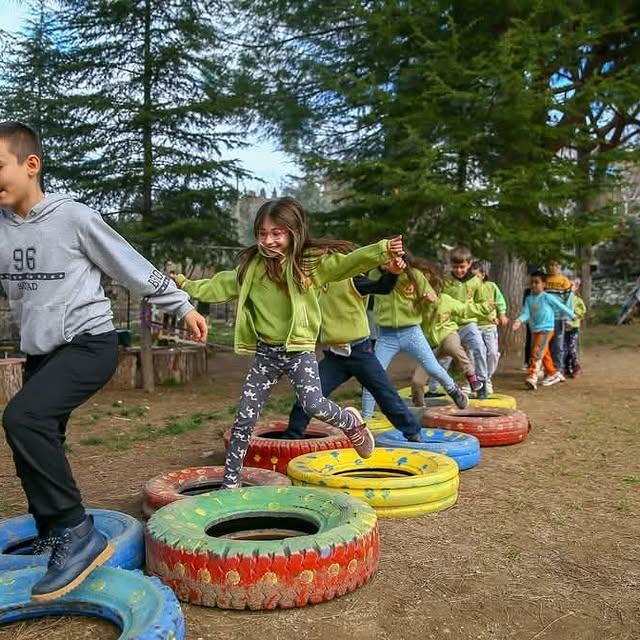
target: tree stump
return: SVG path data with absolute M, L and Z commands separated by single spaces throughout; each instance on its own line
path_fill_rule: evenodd
M 138 366 L 139 350 L 135 349 L 120 349 L 118 356 L 118 363 L 117 368 L 113 376 L 105 388 L 115 390 L 135 389 L 137 382 Z
M 190 382 L 206 373 L 207 368 L 206 351 L 205 347 L 186 347 L 178 346 L 173 348 L 159 347 L 153 349 L 153 360 L 154 380 L 156 384 L 170 383 L 183 384 Z
M 18 391 L 22 388 L 23 378 L 23 364 L 25 360 L 22 358 L 6 358 L 0 360 L 0 404 L 5 404 L 9 402 Z

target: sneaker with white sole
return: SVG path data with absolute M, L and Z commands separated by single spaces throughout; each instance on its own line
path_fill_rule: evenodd
M 494 393 L 494 390 L 493 385 L 491 380 L 487 380 L 485 383 L 487 393 L 490 395 Z
M 528 388 L 532 390 L 536 390 L 537 389 L 537 385 L 538 379 L 537 375 L 531 375 L 533 376 L 528 376 L 525 380 L 525 384 Z
M 562 382 L 564 376 L 558 372 L 556 374 L 550 375 L 545 376 L 541 384 L 546 387 L 554 385 L 554 384 Z
M 353 407 L 349 407 L 344 410 L 354 416 L 355 423 L 353 427 L 344 427 L 344 432 L 350 440 L 353 447 L 361 458 L 365 459 L 371 457 L 375 448 L 375 440 L 373 435 L 366 425 L 366 423 L 359 411 Z

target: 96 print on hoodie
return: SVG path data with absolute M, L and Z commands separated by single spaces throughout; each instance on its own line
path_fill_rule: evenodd
M 47 196 L 34 207 L 25 219 L 5 209 L 0 216 L 0 282 L 8 295 L 10 306 L 20 328 L 22 351 L 33 356 L 48 353 L 82 333 L 99 334 L 114 330 L 111 305 L 101 285 L 101 272 L 106 274 L 138 295 L 148 297 L 150 302 L 181 318 L 193 308 L 186 294 L 178 289 L 168 277 L 159 271 L 104 222 L 98 213 L 64 195 L 53 194 Z

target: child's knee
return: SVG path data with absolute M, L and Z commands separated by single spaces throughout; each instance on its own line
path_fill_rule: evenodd
M 14 399 L 7 405 L 2 417 L 2 424 L 8 438 L 11 439 L 25 431 L 27 420 L 26 412 L 19 402 Z

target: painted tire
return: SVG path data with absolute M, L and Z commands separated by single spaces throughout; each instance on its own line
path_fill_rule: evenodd
M 486 400 L 481 400 L 474 397 L 470 397 L 469 402 L 469 407 L 494 407 L 517 410 L 517 402 L 515 398 L 507 394 L 495 393 L 489 396 Z M 427 407 L 439 407 L 452 405 L 454 401 L 440 388 L 437 389 L 443 394 L 435 397 L 425 397 L 425 403 Z M 397 390 L 402 399 L 411 401 L 411 387 L 405 387 Z
M 7 623 L 47 616 L 70 616 L 79 615 L 103 618 L 113 623 L 121 629 L 120 640 L 183 640 L 185 636 L 184 618 L 179 604 L 174 594 L 156 578 L 145 577 L 140 571 L 126 571 L 114 568 L 101 567 L 93 571 L 81 585 L 65 596 L 48 602 L 31 602 L 31 590 L 33 585 L 45 572 L 44 566 L 1 573 L 0 578 L 0 625 Z
M 145 517 L 149 517 L 158 509 L 181 499 L 219 489 L 224 477 L 224 466 L 206 466 L 185 469 L 162 474 L 150 479 L 145 485 L 143 491 L 143 505 L 142 509 Z M 287 476 L 270 470 L 245 467 L 241 471 L 241 480 L 242 486 L 290 486 L 291 482 Z
M 367 427 L 373 432 L 381 432 L 388 431 L 394 429 L 393 425 L 385 415 L 380 412 L 376 411 L 373 416 L 367 419 L 366 420 Z
M 313 487 L 343 492 L 367 502 L 377 510 L 379 515 L 405 515 L 409 506 L 423 513 L 438 511 L 453 505 L 458 497 L 459 473 L 457 464 L 452 458 L 435 453 L 405 448 L 376 448 L 372 456 L 366 460 L 360 458 L 354 450 L 340 450 L 310 454 L 297 458 L 289 464 L 288 473 L 295 485 Z
M 93 515 L 96 527 L 108 538 L 115 552 L 105 566 L 127 569 L 140 569 L 144 563 L 144 537 L 142 524 L 130 515 L 115 511 L 98 509 L 88 509 L 87 513 Z M 24 515 L 0 521 L 0 572 L 35 567 L 47 567 L 48 555 L 23 554 L 29 552 L 31 543 L 38 535 L 32 515 Z
M 428 428 L 438 428 L 461 432 L 473 435 L 478 438 L 481 447 L 507 445 L 520 443 L 526 438 L 531 426 L 526 415 L 521 411 L 491 407 L 475 407 L 461 410 L 452 405 L 447 407 L 429 409 L 425 412 L 423 424 Z
M 383 433 L 376 437 L 376 444 L 383 447 L 399 447 L 429 451 L 449 456 L 455 460 L 461 471 L 474 467 L 480 462 L 480 442 L 475 436 L 455 431 L 447 431 L 440 429 L 424 429 L 420 431 L 423 442 L 408 442 L 400 431 L 394 430 Z
M 371 507 L 351 497 L 318 490 L 293 487 L 250 487 L 199 496 L 176 502 L 155 513 L 146 525 L 147 569 L 173 589 L 181 600 L 207 606 L 255 610 L 300 607 L 325 601 L 352 591 L 364 584 L 376 570 L 379 559 L 379 534 L 376 514 Z M 309 529 L 304 533 L 283 539 L 233 539 L 233 520 L 238 531 L 247 526 L 259 538 L 260 523 L 255 518 L 279 519 L 283 528 L 295 518 Z M 218 525 L 220 533 L 231 537 L 216 537 L 206 532 Z M 237 520 L 243 518 L 254 518 L 253 525 L 237 525 Z
M 252 435 L 244 462 L 246 466 L 272 470 L 286 475 L 288 462 L 296 457 L 317 451 L 350 448 L 351 444 L 349 440 L 340 429 L 318 422 L 312 422 L 307 428 L 305 434 L 306 438 L 302 440 L 286 440 L 268 437 L 268 434 L 275 432 L 283 432 L 287 427 L 287 423 L 276 421 L 257 425 Z M 230 430 L 224 433 L 225 448 L 228 448 L 230 437 Z

